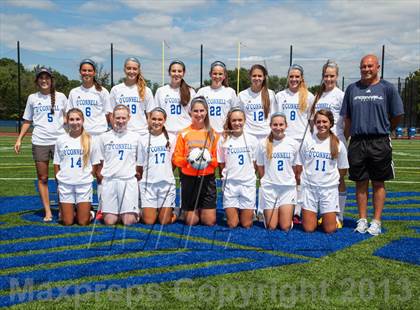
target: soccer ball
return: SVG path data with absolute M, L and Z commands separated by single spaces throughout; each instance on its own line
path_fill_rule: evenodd
M 205 148 L 193 148 L 190 152 L 188 156 L 188 161 L 194 169 L 200 170 L 204 169 L 210 164 L 211 160 L 211 155 L 209 151 Z

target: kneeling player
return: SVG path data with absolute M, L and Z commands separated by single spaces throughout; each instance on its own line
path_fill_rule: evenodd
M 173 208 L 175 207 L 176 187 L 171 158 L 175 145 L 175 136 L 167 132 L 164 124 L 167 117 L 165 110 L 159 107 L 151 110 L 148 122 L 149 126 L 149 134 L 141 136 L 138 148 L 137 172 L 138 173 L 142 212 L 142 219 L 145 224 L 154 224 L 158 218 L 160 224 L 169 224 L 175 221 L 176 217 L 173 213 Z
M 344 145 L 331 130 L 334 124 L 334 120 L 332 111 L 322 109 L 317 111 L 314 117 L 314 121 L 317 131 L 310 139 L 304 140 L 298 161 L 299 172 L 303 168 L 301 179 L 302 185 L 302 221 L 303 229 L 308 232 L 314 231 L 317 226 L 317 214 L 321 214 L 323 230 L 327 233 L 334 232 L 337 228 L 337 222 L 336 215 L 340 212 L 338 187 L 340 176 L 344 177 L 348 167 L 347 152 Z
M 215 179 L 215 169 L 217 166 L 217 148 L 218 136 L 210 126 L 207 101 L 204 97 L 199 96 L 193 99 L 191 103 L 191 110 L 192 124 L 178 134 L 176 145 L 173 158 L 173 164 L 180 168 L 181 194 L 181 206 L 185 216 L 185 223 L 188 225 L 197 225 L 200 221 L 202 225 L 211 226 L 216 225 L 216 199 L 217 193 Z
M 64 225 L 73 225 L 76 216 L 79 225 L 88 225 L 91 219 L 92 185 L 93 178 L 92 171 L 92 166 L 100 163 L 97 147 L 91 143 L 91 136 L 83 129 L 84 117 L 82 111 L 74 107 L 67 112 L 67 123 L 69 127 L 69 132 L 59 137 L 55 145 L 54 160 L 54 168 L 58 185 L 59 200 L 61 204 L 61 217 Z M 77 208 L 75 213 L 74 204 Z
M 248 228 L 252 226 L 254 212 L 256 205 L 256 187 L 255 164 L 255 156 L 258 140 L 254 137 L 245 133 L 243 129 L 245 122 L 245 113 L 240 107 L 234 107 L 228 112 L 224 128 L 224 136 L 219 140 L 218 147 L 218 157 L 219 167 L 222 174 L 223 184 L 223 205 L 226 215 L 227 221 L 227 225 L 232 228 L 236 227 L 239 223 L 243 227 Z
M 136 176 L 136 166 L 138 142 L 139 138 L 138 134 L 127 130 L 127 125 L 130 117 L 128 108 L 124 105 L 118 105 L 114 107 L 112 121 L 113 129 L 101 135 L 99 141 L 99 145 L 101 152 L 101 164 L 97 170 L 97 177 L 98 181 L 102 181 L 102 208 L 104 223 L 107 225 L 113 225 L 120 221 L 125 225 L 129 225 L 138 222 L 139 216 L 139 197 L 138 186 Z
M 263 211 L 265 224 L 267 228 L 273 230 L 278 227 L 283 230 L 287 231 L 293 228 L 293 224 L 292 219 L 295 206 L 297 202 L 296 181 L 296 160 L 298 156 L 299 149 L 299 145 L 297 141 L 285 135 L 287 125 L 286 116 L 282 113 L 277 112 L 271 115 L 270 125 L 271 131 L 268 137 L 260 142 L 257 153 L 257 167 L 261 180 L 261 184 L 259 192 L 259 209 Z

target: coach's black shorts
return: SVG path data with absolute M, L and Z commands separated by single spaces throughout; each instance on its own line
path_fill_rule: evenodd
M 217 194 L 215 178 L 214 174 L 205 176 L 189 176 L 181 173 L 180 179 L 181 183 L 181 206 L 182 210 L 191 211 L 198 209 L 216 209 L 216 200 Z
M 370 136 L 356 136 L 351 138 L 348 150 L 348 156 L 350 168 L 349 169 L 349 179 L 355 181 L 363 181 L 369 179 L 375 181 L 386 181 L 394 178 L 394 169 L 392 159 L 392 148 L 390 138 L 389 136 L 383 136 L 374 135 Z

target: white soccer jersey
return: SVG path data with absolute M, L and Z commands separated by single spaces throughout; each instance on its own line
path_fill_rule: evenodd
M 258 140 L 251 135 L 245 133 L 238 137 L 233 136 L 229 136 L 225 142 L 224 138 L 220 138 L 218 142 L 217 155 L 217 159 L 219 163 L 224 163 L 225 167 L 222 172 L 222 178 L 229 183 L 230 180 L 239 182 L 244 185 L 255 185 L 256 180 L 254 162 L 256 159 L 256 151 L 258 144 Z
M 60 165 L 60 169 L 56 176 L 58 181 L 70 185 L 87 184 L 93 182 L 92 169 L 92 165 L 99 164 L 100 162 L 100 154 L 97 146 L 91 138 L 89 161 L 85 168 L 83 161 L 83 154 L 81 146 L 81 135 L 77 138 L 72 138 L 69 134 L 64 134 L 59 137 L 55 145 L 54 162 L 55 165 Z
M 234 90 L 229 87 L 222 86 L 216 89 L 215 89 L 210 86 L 202 87 L 204 88 L 199 89 L 196 96 L 203 96 L 205 97 L 209 107 L 209 112 L 210 124 L 213 129 L 218 133 L 223 133 L 223 127 L 227 114 L 231 108 L 238 105 L 238 99 Z
M 111 107 L 114 108 L 117 104 L 121 104 L 125 105 L 129 108 L 130 112 L 130 119 L 128 123 L 128 129 L 132 131 L 138 132 L 140 134 L 144 134 L 148 132 L 148 126 L 147 122 L 146 113 L 150 112 L 154 107 L 154 101 L 152 91 L 147 86 L 145 89 L 145 96 L 143 101 L 139 97 L 138 89 L 137 85 L 128 86 L 124 83 L 120 83 L 112 88 L 110 93 L 110 97 Z
M 334 186 L 339 184 L 339 177 L 340 177 L 338 169 L 347 169 L 349 165 L 347 157 L 347 151 L 345 146 L 340 140 L 339 145 L 339 151 L 337 159 L 331 159 L 330 146 L 330 137 L 324 140 L 320 140 L 315 133 L 314 135 L 304 141 L 298 159 L 297 163 L 303 166 L 303 171 L 301 177 L 302 184 L 312 186 L 327 187 Z
M 173 88 L 169 85 L 165 85 L 157 89 L 155 96 L 155 106 L 161 107 L 166 111 L 167 115 L 166 126 L 167 130 L 172 133 L 176 133 L 187 127 L 191 124 L 190 108 L 190 104 L 191 100 L 185 107 L 180 102 L 180 88 Z M 190 98 L 193 99 L 195 95 L 194 89 L 190 88 Z
M 246 120 L 245 124 L 244 129 L 248 134 L 257 135 L 268 135 L 270 131 L 270 127 L 269 126 L 271 114 L 277 111 L 277 106 L 275 97 L 275 93 L 271 90 L 269 90 L 270 106 L 270 114 L 265 118 L 263 106 L 261 98 L 261 92 L 255 93 L 249 88 L 239 93 L 238 99 L 239 101 L 239 105 L 244 111 L 246 115 Z
M 166 148 L 167 140 L 163 133 L 158 136 L 155 136 L 151 134 L 147 134 L 140 137 L 138 148 L 138 154 L 137 165 L 143 167 L 143 173 L 141 182 L 154 183 L 165 181 L 174 184 L 175 182 L 172 166 L 172 156 L 176 142 L 176 136 L 169 134 L 170 149 Z
M 314 100 L 314 95 L 308 91 L 307 106 L 306 110 L 302 113 L 299 109 L 299 92 L 294 93 L 288 89 L 286 89 L 277 93 L 276 98 L 279 112 L 282 112 L 286 115 L 287 123 L 286 135 L 291 138 L 298 140 L 304 139 L 304 135 L 306 126 L 307 126 L 311 108 Z M 310 133 L 309 127 L 306 133 Z
M 334 89 L 328 92 L 324 92 L 316 104 L 315 111 L 319 110 L 324 109 L 328 110 L 332 112 L 334 117 L 334 125 L 332 128 L 333 132 L 340 136 L 344 136 L 344 119 L 340 115 L 341 108 L 344 96 L 344 92 L 337 87 L 334 88 Z M 316 126 L 314 126 L 314 132 L 317 133 Z
M 63 126 L 65 109 L 67 99 L 63 93 L 56 92 L 55 99 L 54 114 L 51 113 L 51 99 L 50 94 L 46 95 L 38 92 L 33 94 L 29 95 L 24 112 L 23 119 L 31 121 L 34 127 L 32 135 L 32 143 L 35 145 L 54 145 L 59 136 L 65 133 Z
M 266 147 L 267 143 L 267 139 L 260 141 L 257 151 L 257 166 L 264 166 L 264 174 L 260 184 L 285 185 L 291 186 L 296 185 L 295 175 L 292 167 L 295 166 L 298 157 L 299 149 L 299 143 L 295 140 L 286 136 L 280 140 L 273 140 L 273 148 L 271 161 L 267 157 L 267 152 Z
M 112 113 L 112 109 L 110 103 L 109 93 L 103 86 L 100 92 L 96 90 L 95 85 L 90 88 L 85 88 L 82 85 L 71 90 L 69 94 L 66 111 L 70 110 L 72 108 L 78 108 L 84 113 L 84 128 L 89 134 L 98 135 L 107 131 L 108 126 L 105 114 Z
M 126 179 L 134 177 L 136 173 L 137 150 L 139 137 L 137 133 L 128 130 L 123 133 L 118 133 L 112 130 L 102 134 L 99 138 L 99 145 L 101 153 L 101 160 L 103 160 L 103 167 L 101 173 L 104 177 Z

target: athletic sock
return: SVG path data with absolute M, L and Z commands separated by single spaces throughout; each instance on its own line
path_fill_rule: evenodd
M 297 194 L 297 202 L 295 206 L 294 213 L 294 215 L 301 217 L 302 202 L 301 191 L 301 186 L 299 185 L 296 186 Z
M 339 208 L 340 210 L 339 215 L 338 217 L 341 222 L 343 222 L 344 214 L 344 210 L 347 196 L 347 192 L 339 192 Z

